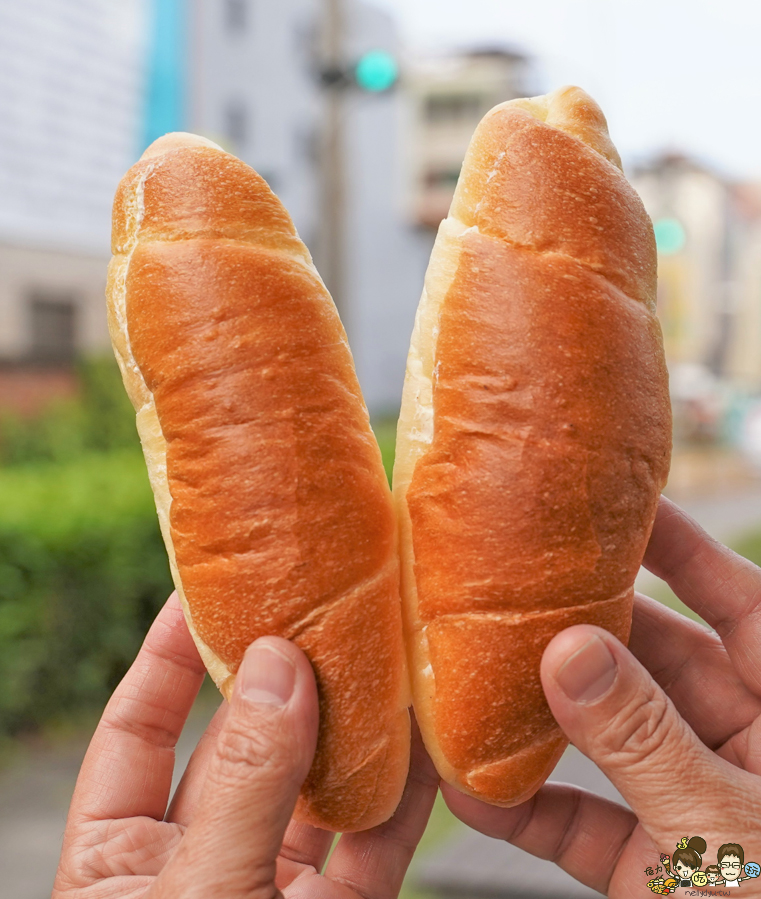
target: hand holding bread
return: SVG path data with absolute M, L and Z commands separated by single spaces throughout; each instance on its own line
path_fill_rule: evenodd
M 287 897 L 291 899 L 395 899 L 414 850 L 422 834 L 438 789 L 438 778 L 417 736 L 412 742 L 411 771 L 404 798 L 393 818 L 384 826 L 342 836 L 289 819 L 312 760 L 318 733 L 318 697 L 312 666 L 294 642 L 268 636 L 255 641 L 241 660 L 230 702 L 223 702 L 198 744 L 176 790 L 171 794 L 175 747 L 206 670 L 188 630 L 177 594 L 171 596 L 152 626 L 138 656 L 108 704 L 88 750 L 71 804 L 53 899 L 96 895 L 101 899 L 204 899 L 211 897 Z

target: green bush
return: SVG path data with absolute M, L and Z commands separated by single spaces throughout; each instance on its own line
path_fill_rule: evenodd
M 74 712 L 102 705 L 131 662 L 148 626 L 171 589 L 168 565 L 142 455 L 133 449 L 86 455 L 67 463 L 43 463 L 0 469 L 0 737 Z
M 395 454 L 396 432 L 397 425 L 395 420 L 387 419 L 382 419 L 373 422 L 373 430 L 381 451 L 384 467 L 390 484 L 391 483 Z
M 72 399 L 55 401 L 48 406 L 43 413 L 31 419 L 7 412 L 0 413 L 0 465 L 23 465 L 44 461 L 71 461 L 87 452 L 100 452 L 139 446 L 135 425 L 134 411 L 123 387 L 120 373 L 113 356 L 84 358 L 77 364 L 78 396 Z
M 53 404 L 34 420 L 0 414 L 0 737 L 101 706 L 131 662 L 148 627 L 172 587 L 165 552 L 136 431 L 134 415 L 113 358 L 83 360 L 78 367 L 79 397 Z M 389 478 L 393 462 L 395 423 L 383 421 L 376 428 Z
M 755 531 L 746 535 L 736 542 L 733 547 L 738 553 L 751 561 L 758 566 L 761 566 L 761 531 Z

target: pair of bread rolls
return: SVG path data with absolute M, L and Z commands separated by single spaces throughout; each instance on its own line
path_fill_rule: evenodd
M 544 700 L 538 676 L 540 654 L 554 632 L 586 620 L 627 638 L 633 585 L 667 471 L 670 424 L 665 368 L 654 304 L 655 254 L 650 221 L 622 175 L 599 108 L 577 88 L 497 107 L 481 124 L 470 147 L 450 215 L 438 234 L 413 335 L 399 426 L 394 510 L 343 330 L 334 306 L 283 206 L 254 171 L 206 139 L 172 134 L 154 143 L 127 174 L 116 193 L 108 318 L 114 347 L 133 404 L 174 579 L 194 639 L 215 682 L 228 697 L 245 648 L 264 633 L 294 639 L 314 664 L 321 701 L 318 752 L 296 809 L 300 820 L 338 831 L 362 830 L 389 818 L 401 797 L 409 758 L 409 680 L 426 745 L 444 778 L 486 801 L 510 806 L 538 788 L 565 744 Z

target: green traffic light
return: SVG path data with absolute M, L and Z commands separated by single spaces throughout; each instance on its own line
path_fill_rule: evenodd
M 366 53 L 360 58 L 355 67 L 355 76 L 357 84 L 363 89 L 372 92 L 381 92 L 389 90 L 396 83 L 399 74 L 398 65 L 394 57 L 386 51 L 374 50 Z
M 678 220 L 671 218 L 666 218 L 658 220 L 654 224 L 654 229 L 657 248 L 659 253 L 663 255 L 672 255 L 678 253 L 684 246 L 686 242 L 686 234 L 683 226 Z

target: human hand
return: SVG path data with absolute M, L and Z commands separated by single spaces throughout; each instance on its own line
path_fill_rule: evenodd
M 553 861 L 581 882 L 614 898 L 642 895 L 646 868 L 653 866 L 662 850 L 671 855 L 679 838 L 701 835 L 711 848 L 703 861 L 723 843 L 739 843 L 748 853 L 761 851 L 761 569 L 716 542 L 672 502 L 662 498 L 644 564 L 667 582 L 680 598 L 707 621 L 712 631 L 645 597 L 636 596 L 630 652 L 606 631 L 590 626 L 575 626 L 554 637 L 542 659 L 542 683 L 552 712 L 571 741 L 603 770 L 632 808 L 627 808 L 572 786 L 548 783 L 529 801 L 509 810 L 488 806 L 443 784 L 442 791 L 451 810 L 464 822 L 489 836 L 504 839 L 539 857 Z
M 231 704 L 223 703 L 199 744 L 168 809 L 175 745 L 206 671 L 188 632 L 177 596 L 173 595 L 160 613 L 134 663 L 107 706 L 84 761 L 70 811 L 52 899 L 273 899 L 281 895 L 290 899 L 392 899 L 398 895 L 406 869 L 427 822 L 439 781 L 418 737 L 413 743 L 410 775 L 398 810 L 388 822 L 366 832 L 342 835 L 324 873 L 320 875 L 335 834 L 289 820 L 315 750 L 318 719 L 317 693 L 312 669 L 303 653 L 290 642 L 274 637 L 261 638 L 250 647 L 238 675 Z

